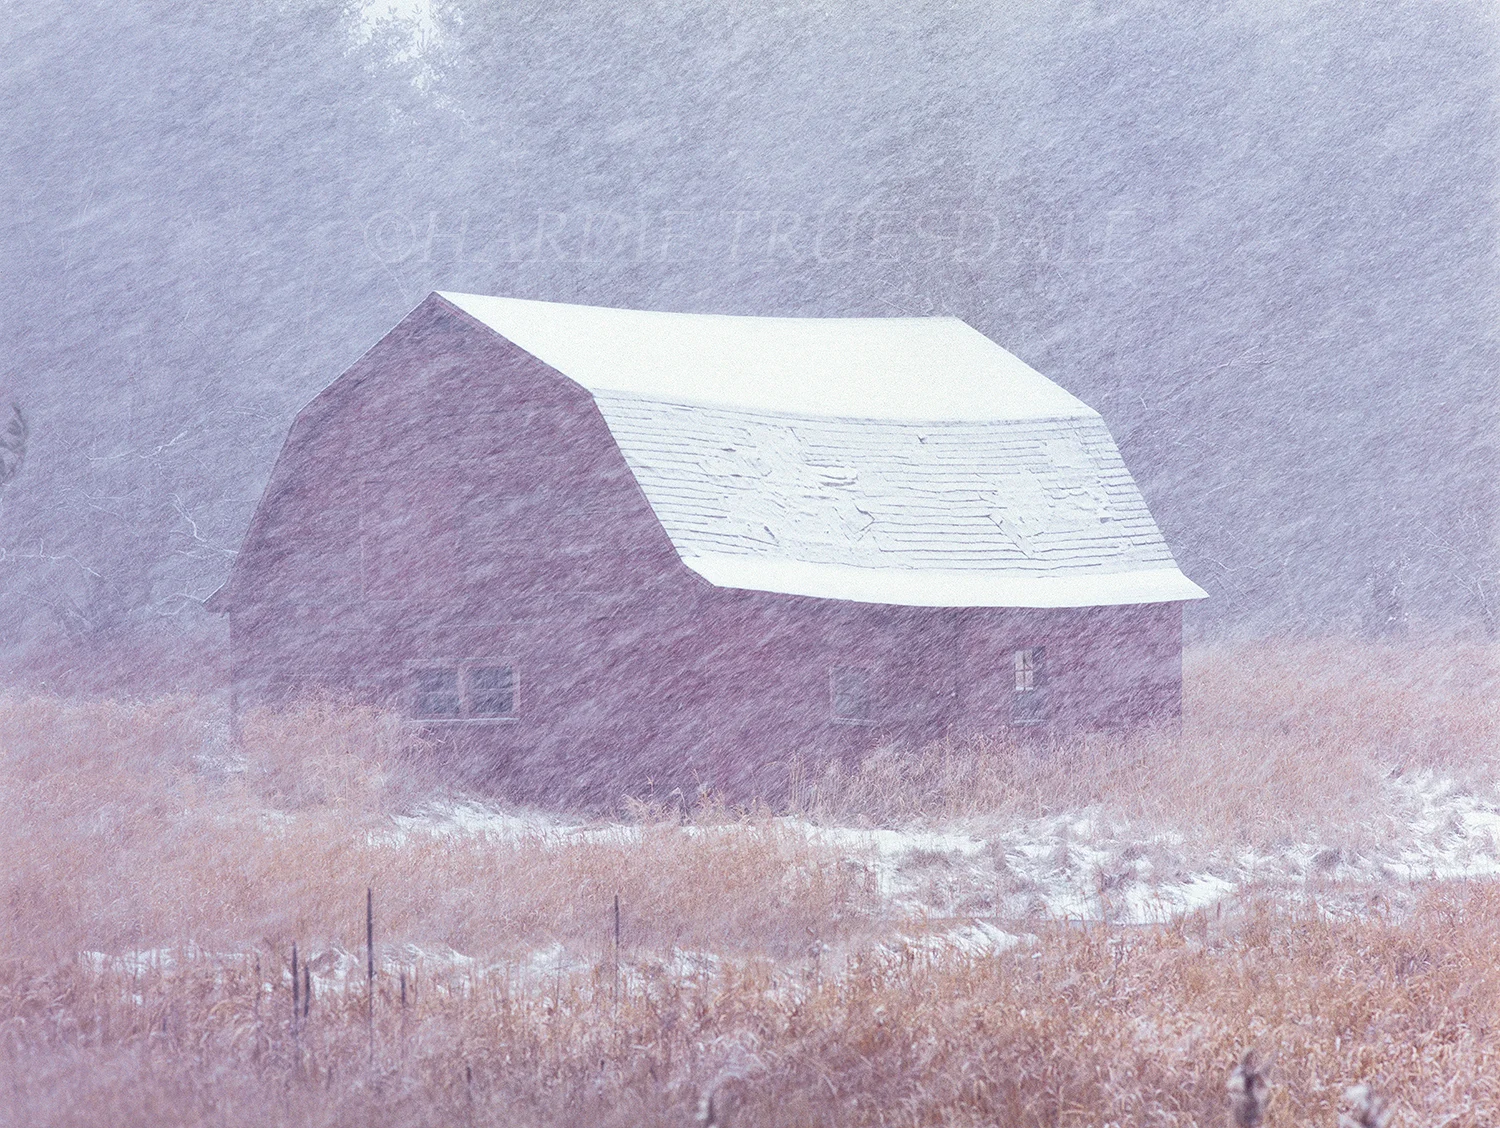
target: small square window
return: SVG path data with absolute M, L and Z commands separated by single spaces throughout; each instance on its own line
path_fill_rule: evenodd
M 833 667 L 830 678 L 832 712 L 834 720 L 855 721 L 869 721 L 873 715 L 870 671 L 852 667 Z
M 468 715 L 479 717 L 497 717 L 508 716 L 514 713 L 514 672 L 511 666 L 479 666 L 468 669 Z
M 423 668 L 413 671 L 414 701 L 414 714 L 421 718 L 447 718 L 461 716 L 461 700 L 459 692 L 458 672 L 457 668 Z

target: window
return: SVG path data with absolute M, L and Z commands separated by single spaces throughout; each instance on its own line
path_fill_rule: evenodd
M 418 666 L 411 670 L 412 704 L 413 716 L 422 719 L 449 719 L 453 720 L 506 718 L 515 716 L 515 677 L 512 665 L 476 662 L 442 666 Z
M 1011 711 L 1012 723 L 1016 725 L 1036 725 L 1044 723 L 1047 718 L 1047 684 L 1045 650 L 1042 646 L 1016 650 L 1013 657 L 1014 669 L 1014 688 Z
M 487 717 L 509 716 L 514 713 L 514 676 L 511 666 L 479 666 L 468 669 L 469 711 L 472 716 Z
M 1015 689 L 1018 693 L 1042 689 L 1045 685 L 1045 649 L 1040 647 L 1016 650 L 1014 655 Z
M 425 668 L 414 671 L 414 712 L 417 717 L 430 718 L 458 717 L 462 711 L 457 668 Z
M 830 673 L 832 714 L 834 720 L 855 723 L 869 722 L 873 715 L 870 671 L 852 667 L 834 667 Z

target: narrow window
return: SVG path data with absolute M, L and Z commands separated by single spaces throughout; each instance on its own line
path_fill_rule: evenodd
M 511 666 L 479 666 L 468 669 L 468 714 L 477 717 L 498 717 L 509 716 L 514 713 L 514 672 Z
M 457 668 L 422 668 L 413 671 L 414 697 L 414 714 L 420 718 L 447 718 L 460 716 L 461 708 Z
M 1017 650 L 1014 655 L 1015 685 L 1016 692 L 1026 692 L 1045 688 L 1045 648 L 1036 647 Z
M 833 719 L 848 721 L 869 721 L 872 716 L 872 702 L 869 670 L 851 667 L 834 667 L 831 671 L 830 681 Z
M 1019 725 L 1037 725 L 1045 722 L 1047 715 L 1046 671 L 1045 648 L 1033 647 L 1014 651 L 1014 691 L 1012 701 L 1012 723 Z

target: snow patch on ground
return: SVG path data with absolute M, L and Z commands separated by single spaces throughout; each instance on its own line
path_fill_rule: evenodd
M 864 871 L 884 913 L 895 919 L 963 919 L 999 923 L 1042 919 L 1151 924 L 1217 905 L 1253 887 L 1311 898 L 1337 886 L 1347 889 L 1500 875 L 1500 803 L 1449 778 L 1424 769 L 1387 778 L 1383 810 L 1351 812 L 1351 819 L 1379 819 L 1392 828 L 1387 840 L 1358 850 L 1339 843 L 1336 835 L 1270 849 L 1216 847 L 1171 831 L 1137 826 L 1119 814 L 1097 809 L 1075 810 L 1040 818 L 971 820 L 941 828 L 911 829 L 829 826 L 796 817 L 765 823 L 652 827 L 650 832 L 705 837 L 775 832 L 803 837 L 811 847 L 834 852 L 846 867 Z M 397 819 L 384 840 L 398 845 L 423 836 L 458 836 L 545 847 L 599 842 L 624 846 L 640 842 L 647 829 L 635 824 L 572 824 L 537 811 L 499 811 L 468 802 Z
M 543 812 L 532 810 L 498 810 L 473 801 L 432 807 L 413 815 L 392 817 L 392 829 L 372 834 L 371 843 L 399 847 L 421 839 L 468 838 L 489 842 L 522 845 L 555 846 L 586 844 L 630 845 L 639 842 L 644 828 L 630 824 L 588 824 L 567 822 Z
M 1390 830 L 1384 841 L 1354 849 L 1333 841 L 1306 841 L 1269 849 L 1215 847 L 1174 832 L 1139 827 L 1116 813 L 1090 809 L 1028 819 L 971 820 L 941 828 L 906 829 L 829 826 L 798 818 L 727 824 L 652 825 L 570 822 L 539 811 L 495 809 L 469 801 L 392 819 L 371 841 L 394 849 L 456 839 L 519 848 L 551 849 L 595 842 L 630 847 L 650 834 L 714 839 L 771 833 L 805 841 L 817 863 L 833 859 L 843 871 L 864 874 L 872 919 L 882 925 L 872 954 L 897 961 L 985 958 L 1040 943 L 1028 927 L 1043 922 L 1152 924 L 1233 902 L 1247 892 L 1272 892 L 1336 914 L 1364 912 L 1375 902 L 1394 907 L 1423 883 L 1500 876 L 1500 801 L 1428 770 L 1388 777 L 1383 810 L 1350 813 Z M 623 991 L 651 991 L 659 985 L 701 983 L 744 961 L 715 953 L 675 948 L 663 954 L 622 951 L 618 968 L 607 950 L 578 951 L 555 942 L 506 960 L 482 962 L 446 946 L 386 945 L 377 954 L 377 971 L 389 985 L 405 974 L 411 990 L 467 990 L 476 978 L 502 978 L 519 989 L 552 991 L 608 968 Z M 250 952 L 211 952 L 191 947 L 79 954 L 86 968 L 121 975 L 126 992 L 140 991 L 129 980 L 174 972 L 189 962 L 261 968 L 260 957 Z M 332 992 L 362 991 L 367 973 L 366 953 L 335 947 L 303 954 L 316 1000 Z M 815 941 L 778 989 L 796 989 L 802 975 L 838 974 L 841 952 Z M 263 991 L 290 990 L 289 951 L 284 966 L 264 968 Z M 296 816 L 280 816 L 265 827 L 275 833 Z

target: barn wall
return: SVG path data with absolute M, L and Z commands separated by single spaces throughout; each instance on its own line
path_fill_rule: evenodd
M 1045 650 L 1045 714 L 1053 729 L 1121 727 L 1177 718 L 1180 714 L 1181 664 L 1181 604 L 1165 604 L 1069 609 L 976 609 L 962 611 L 962 658 L 957 699 L 957 727 L 996 732 L 1011 720 L 1015 689 L 1014 652 L 1027 647 Z
M 681 789 L 690 796 L 701 783 L 740 794 L 763 793 L 785 786 L 793 756 L 817 770 L 831 758 L 850 764 L 882 743 L 916 748 L 936 739 L 1011 732 L 1015 649 L 1043 644 L 1048 652 L 1050 730 L 1123 726 L 1177 715 L 1180 688 L 1178 607 L 980 612 L 836 604 L 793 597 L 686 589 L 675 600 L 660 592 L 654 605 L 605 615 L 587 605 L 540 607 L 506 622 L 473 623 L 460 618 L 389 621 L 378 628 L 388 650 L 417 657 L 494 655 L 512 660 L 518 673 L 519 716 L 513 721 L 434 724 L 447 770 L 533 798 L 578 800 Z M 874 696 L 870 723 L 842 722 L 831 717 L 830 670 L 837 665 L 869 669 Z M 377 699 L 399 700 L 403 669 L 392 664 L 370 688 Z M 359 644 L 340 664 L 358 669 Z
M 516 717 L 434 722 L 435 760 L 456 777 L 539 799 L 577 802 L 708 784 L 743 793 L 784 784 L 788 758 L 854 760 L 882 742 L 915 746 L 950 735 L 1009 730 L 1014 690 L 1013 654 L 1018 647 L 1046 647 L 1049 718 L 1058 727 L 1121 724 L 1177 712 L 1180 689 L 1180 606 L 1050 610 L 885 607 L 714 588 L 682 566 L 586 392 L 433 297 L 298 416 L 250 530 L 229 596 L 235 690 L 239 704 L 288 701 L 326 686 L 398 708 L 410 706 L 412 663 L 493 659 L 516 670 Z M 872 711 L 867 723 L 832 718 L 830 672 L 836 666 L 868 670 Z
M 1014 653 L 1021 648 L 1044 647 L 1047 655 L 1046 731 L 1117 728 L 1174 720 L 1180 715 L 1181 608 L 1178 604 L 1082 609 L 960 609 L 872 606 L 754 593 L 715 592 L 703 601 L 713 640 L 700 659 L 713 672 L 711 741 L 716 778 L 740 783 L 796 753 L 814 764 L 836 757 L 851 763 L 883 743 L 915 748 L 939 739 L 1013 734 L 1015 688 Z M 868 724 L 843 723 L 831 717 L 830 671 L 837 666 L 862 668 L 870 672 L 874 706 Z

